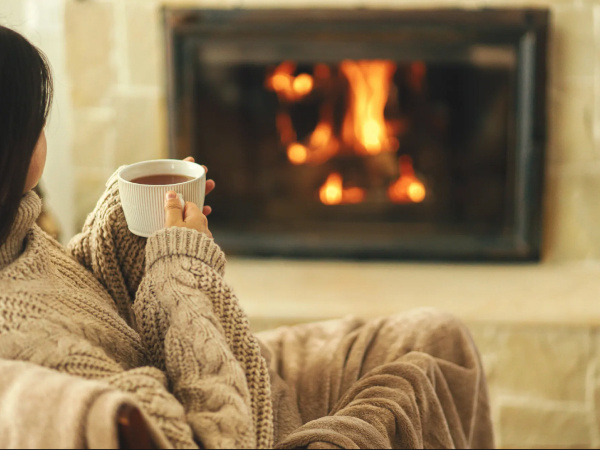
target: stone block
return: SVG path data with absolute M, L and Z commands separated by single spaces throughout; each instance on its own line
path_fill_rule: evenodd
M 164 69 L 162 65 L 164 49 L 161 16 L 159 5 L 153 2 L 149 2 L 145 1 L 128 1 L 124 3 L 127 66 L 128 82 L 135 86 L 150 86 L 157 87 L 162 86 L 162 76 Z
M 593 445 L 594 448 L 600 448 L 600 379 L 598 379 L 595 385 L 594 397 L 593 401 L 594 403 L 594 416 L 593 425 L 595 428 L 595 432 L 593 432 L 593 436 L 594 440 Z
M 482 357 L 491 392 L 497 397 L 501 393 L 509 393 L 514 396 L 533 397 L 553 401 L 584 402 L 586 397 L 586 377 L 591 351 L 591 334 L 586 328 L 550 327 L 534 327 L 511 325 L 488 328 L 483 331 L 476 328 L 471 328 Z
M 110 2 L 90 2 L 70 1 L 65 4 L 65 22 L 67 69 L 69 73 L 72 89 L 71 95 L 73 107 L 99 106 L 106 103 L 116 81 L 116 71 L 113 62 L 115 24 L 114 5 Z
M 600 330 L 596 329 L 594 339 L 595 348 L 593 360 L 591 362 L 591 375 L 589 379 L 591 392 L 590 393 L 590 401 L 592 405 L 594 415 L 592 419 L 593 427 L 594 448 L 600 448 Z
M 559 6 L 552 9 L 552 23 L 551 42 L 549 58 L 549 67 L 552 73 L 552 80 L 555 87 L 575 81 L 580 77 L 594 77 L 596 54 L 594 42 L 594 11 L 591 4 L 578 2 Z
M 596 164 L 587 170 L 581 178 L 581 191 L 582 197 L 579 204 L 580 216 L 582 221 L 582 225 L 586 227 L 590 239 L 591 255 L 590 259 L 596 260 L 600 260 L 600 203 L 598 200 L 598 195 L 600 192 L 600 164 Z
M 498 427 L 496 431 L 497 439 L 496 445 L 501 448 L 593 448 L 592 430 L 586 409 L 582 406 L 578 407 L 567 403 L 550 405 L 542 401 L 538 403 L 534 397 L 525 401 L 504 404 L 500 408 Z
M 114 113 L 111 108 L 75 108 L 73 112 L 74 121 L 72 141 L 72 152 L 74 164 L 79 167 L 102 168 L 109 170 L 114 164 L 115 142 L 115 126 Z
M 177 7 L 209 8 L 222 9 L 242 7 L 243 0 L 159 0 L 159 4 L 164 6 Z
M 485 373 L 489 381 L 497 379 L 497 375 L 499 360 L 499 355 L 497 347 L 498 336 L 502 333 L 503 327 L 486 323 L 469 322 L 467 325 L 480 354 Z M 494 388 L 494 384 L 490 384 L 490 391 Z
M 161 110 L 164 100 L 155 94 L 120 94 L 116 100 L 116 142 L 115 165 L 118 166 L 144 160 L 165 158 L 168 154 L 166 135 L 166 122 L 162 118 Z
M 594 126 L 595 101 L 594 97 L 595 81 L 593 77 L 581 77 L 577 84 L 570 84 L 561 88 L 552 89 L 548 99 L 548 161 L 555 163 L 590 162 L 594 160 L 600 160 L 600 149 L 595 145 Z
M 547 176 L 547 182 L 545 224 L 545 258 L 549 261 L 561 261 L 589 259 L 597 259 L 600 255 L 600 229 L 598 225 L 600 218 L 600 203 L 597 198 L 600 187 L 600 166 L 597 162 L 592 164 L 584 165 L 563 166 L 551 167 Z
M 594 19 L 595 53 L 595 70 L 594 79 L 595 85 L 594 96 L 594 127 L 595 145 L 597 149 L 600 148 L 600 5 L 595 5 L 593 12 Z

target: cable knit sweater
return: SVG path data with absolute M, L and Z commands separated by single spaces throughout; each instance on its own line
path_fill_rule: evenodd
M 223 280 L 225 258 L 218 246 L 204 234 L 181 228 L 162 230 L 146 240 L 132 235 L 127 229 L 113 176 L 94 212 L 89 217 L 81 234 L 75 237 L 66 250 L 39 229 L 35 222 L 41 210 L 41 201 L 33 192 L 25 195 L 8 241 L 0 249 L 0 358 L 25 361 L 85 379 L 101 381 L 120 391 L 132 394 L 153 422 L 175 448 L 191 448 L 200 445 L 213 448 L 267 448 L 273 446 L 273 420 L 269 375 L 257 341 L 250 332 L 247 319 L 237 300 Z

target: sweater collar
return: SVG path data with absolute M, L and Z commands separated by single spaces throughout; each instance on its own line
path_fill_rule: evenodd
M 11 264 L 23 253 L 24 249 L 26 236 L 33 226 L 41 213 L 42 207 L 42 203 L 39 197 L 33 192 L 28 192 L 23 197 L 16 217 L 13 223 L 8 239 L 0 248 L 0 270 Z

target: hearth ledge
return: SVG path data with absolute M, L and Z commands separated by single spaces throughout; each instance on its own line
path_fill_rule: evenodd
M 256 330 L 316 320 L 326 320 L 352 315 L 370 318 L 388 315 L 419 307 L 434 307 L 454 314 L 468 323 L 504 323 L 528 325 L 552 325 L 596 327 L 600 325 L 600 262 L 525 265 L 425 264 L 328 261 L 300 261 L 294 260 L 230 258 L 227 268 L 226 279 L 233 288 Z

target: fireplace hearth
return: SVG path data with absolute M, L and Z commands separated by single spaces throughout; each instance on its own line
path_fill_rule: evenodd
M 208 200 L 214 210 L 209 222 L 216 239 L 229 254 L 262 256 L 495 261 L 536 261 L 540 256 L 543 173 L 546 126 L 545 95 L 548 12 L 544 10 L 427 10 L 409 11 L 343 10 L 195 10 L 167 8 L 165 14 L 169 92 L 170 156 L 180 158 L 191 155 L 207 166 L 218 187 Z

